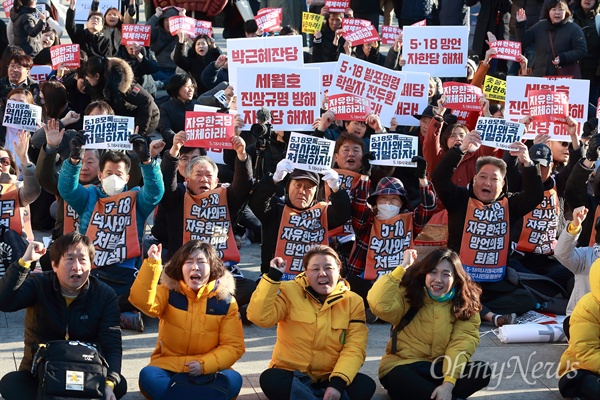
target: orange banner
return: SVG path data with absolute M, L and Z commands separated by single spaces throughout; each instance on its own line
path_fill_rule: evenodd
M 15 184 L 0 184 L 0 225 L 6 226 L 20 234 L 22 234 L 23 230 L 19 201 L 18 189 Z
M 540 204 L 523 218 L 523 225 L 520 237 L 516 249 L 519 251 L 537 254 L 549 255 L 553 254 L 557 242 L 558 220 L 560 212 L 558 198 L 555 188 L 544 192 L 544 198 Z
M 377 279 L 381 276 L 389 273 L 398 266 L 402 264 L 404 250 L 408 249 L 413 247 L 413 217 L 412 213 L 403 213 L 387 220 L 382 220 L 374 219 L 368 246 L 365 269 L 362 278 L 369 281 Z

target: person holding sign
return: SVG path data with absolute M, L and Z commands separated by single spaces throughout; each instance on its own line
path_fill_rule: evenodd
M 77 0 L 70 0 L 70 4 L 66 14 L 65 28 L 72 42 L 80 45 L 80 50 L 84 51 L 89 57 L 96 56 L 108 57 L 114 55 L 110 38 L 103 34 L 103 14 L 97 11 L 91 11 L 88 16 L 86 26 L 78 25 L 75 24 L 75 9 Z
M 471 279 L 462 266 L 458 254 L 448 249 L 438 249 L 413 265 L 417 255 L 415 250 L 407 250 L 402 264 L 376 282 L 368 295 L 368 301 L 372 311 L 381 319 L 393 324 L 392 337 L 387 346 L 379 367 L 379 379 L 392 399 L 425 399 L 448 400 L 468 397 L 487 386 L 490 380 L 491 370 L 487 363 L 469 360 L 478 347 L 480 319 L 478 313 L 481 309 L 480 296 L 481 290 Z
M 151 35 L 151 44 L 150 49 L 154 52 L 160 67 L 159 71 L 152 75 L 157 82 L 157 86 L 159 90 L 166 86 L 170 78 L 176 71 L 177 66 L 174 61 L 171 55 L 176 47 L 177 41 L 177 37 L 172 35 L 169 28 L 169 18 L 178 15 L 185 16 L 185 9 L 179 9 L 176 7 L 169 7 L 165 8 L 157 7 L 153 16 L 147 20 L 146 25 L 152 26 Z
M 312 62 L 333 62 L 337 61 L 339 54 L 343 52 L 343 46 L 345 42 L 342 36 L 342 21 L 345 16 L 344 13 L 330 13 L 327 7 L 321 8 L 321 14 L 325 17 L 326 21 L 323 25 L 320 32 L 315 32 L 314 36 L 312 54 Z M 352 18 L 352 9 L 347 9 L 347 17 Z
M 375 382 L 368 376 L 358 372 L 365 360 L 368 332 L 365 321 L 364 305 L 359 296 L 350 291 L 347 283 L 340 277 L 341 262 L 336 252 L 327 246 L 317 245 L 308 251 L 302 258 L 303 271 L 292 281 L 280 282 L 286 270 L 286 263 L 280 256 L 271 260 L 269 270 L 262 277 L 248 307 L 248 318 L 262 328 L 269 328 L 277 324 L 277 340 L 269 367 L 260 375 L 260 386 L 267 398 L 274 400 L 304 398 L 333 399 L 348 398 L 352 400 L 371 399 L 376 389 Z
M 227 399 L 235 399 L 242 387 L 242 376 L 230 367 L 243 356 L 245 350 L 243 329 L 238 314 L 238 306 L 234 297 L 235 285 L 234 279 L 224 266 L 213 246 L 193 239 L 176 251 L 172 258 L 163 268 L 161 260 L 161 245 L 152 245 L 131 290 L 130 301 L 147 315 L 160 320 L 157 343 L 149 364 L 140 371 L 139 384 L 141 393 L 148 399 L 174 399 L 179 398 L 172 392 L 172 378 L 178 374 L 185 374 L 187 379 L 198 379 L 214 377 L 214 381 L 197 387 L 198 394 L 208 389 L 224 381 L 227 388 Z
M 516 317 L 515 313 L 523 313 L 534 308 L 537 300 L 525 289 L 514 286 L 506 277 L 506 269 L 509 253 L 511 249 L 509 227 L 536 207 L 543 199 L 544 188 L 538 170 L 530 159 L 527 147 L 522 142 L 514 142 L 511 146 L 511 155 L 516 156 L 522 165 L 523 193 L 507 193 L 503 185 L 506 174 L 506 164 L 503 160 L 490 156 L 480 157 L 477 161 L 475 175 L 469 187 L 460 187 L 452 182 L 453 173 L 471 146 L 478 146 L 482 142 L 478 131 L 471 131 L 465 138 L 462 143 L 451 148 L 437 166 L 432 175 L 432 180 L 440 198 L 448 212 L 448 247 L 453 250 L 459 252 L 464 267 L 474 281 L 479 282 L 483 290 L 482 300 L 483 306 L 481 313 L 482 319 L 493 322 L 497 326 L 515 322 Z

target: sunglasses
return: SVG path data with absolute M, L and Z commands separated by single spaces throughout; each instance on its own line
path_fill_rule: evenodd
M 560 142 L 562 146 L 563 147 L 567 147 L 569 146 L 569 142 Z
M 0 165 L 7 166 L 11 165 L 10 164 L 10 158 L 8 157 L 4 157 L 0 158 Z

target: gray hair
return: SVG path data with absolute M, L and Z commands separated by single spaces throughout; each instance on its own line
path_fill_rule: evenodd
M 218 172 L 218 168 L 216 164 L 210 157 L 206 156 L 199 156 L 192 159 L 187 166 L 186 170 L 186 174 L 188 178 L 191 174 L 195 166 L 202 163 L 210 165 L 215 173 L 216 175 Z

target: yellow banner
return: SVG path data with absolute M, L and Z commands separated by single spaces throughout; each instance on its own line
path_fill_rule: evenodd
M 302 15 L 302 33 L 314 34 L 316 31 L 320 31 L 324 20 L 324 16 L 315 13 L 303 12 Z
M 486 96 L 488 100 L 491 100 L 504 102 L 506 95 L 506 81 L 490 76 L 486 76 L 484 81 L 483 88 L 483 92 Z

